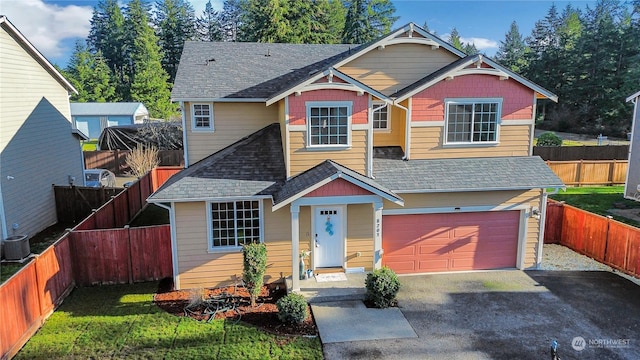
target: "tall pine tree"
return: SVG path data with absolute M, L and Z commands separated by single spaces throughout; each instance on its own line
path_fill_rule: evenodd
M 394 16 L 395 8 L 389 0 L 351 0 L 348 7 L 342 38 L 342 43 L 361 44 L 371 41 L 390 31 L 398 17 Z
M 224 31 L 222 23 L 222 14 L 214 9 L 210 0 L 206 4 L 202 15 L 196 19 L 196 27 L 197 39 L 201 41 L 222 41 L 223 39 Z
M 167 74 L 163 68 L 161 62 L 162 57 L 158 41 L 153 29 L 149 24 L 148 8 L 139 0 L 130 1 L 126 10 L 126 19 L 125 23 L 126 33 L 126 44 L 129 76 L 132 80 L 129 86 L 130 100 L 143 102 L 149 110 L 152 117 L 158 117 L 166 119 L 176 112 L 170 101 L 170 94 Z
M 68 65 L 64 72 L 78 92 L 78 94 L 73 94 L 70 100 L 78 102 L 103 102 L 116 101 L 121 100 L 116 97 L 115 85 L 112 83 L 111 72 L 103 57 L 101 52 L 93 53 L 79 40 L 76 44 Z
M 160 47 L 163 54 L 162 65 L 169 76 L 169 82 L 173 83 L 184 44 L 185 40 L 193 40 L 196 36 L 196 21 L 193 8 L 189 2 L 185 0 L 161 0 L 156 3 L 155 19 L 155 25 Z
M 519 73 L 527 67 L 526 60 L 526 46 L 518 27 L 517 23 L 514 20 L 505 36 L 505 40 L 500 42 L 499 48 L 496 54 L 496 59 L 502 64 L 514 72 Z

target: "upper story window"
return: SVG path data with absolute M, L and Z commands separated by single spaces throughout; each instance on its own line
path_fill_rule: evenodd
M 446 143 L 450 144 L 455 143 L 494 143 L 498 141 L 498 123 L 500 118 L 501 100 L 497 99 L 480 99 L 476 100 L 464 100 L 446 101 Z
M 210 203 L 211 219 L 211 229 L 210 250 L 213 251 L 229 249 L 233 250 L 245 244 L 262 242 L 262 229 L 261 222 L 262 214 L 261 201 L 257 200 L 245 200 L 239 201 Z
M 201 103 L 192 104 L 192 130 L 197 131 L 213 131 L 213 113 L 211 104 Z
M 307 104 L 308 143 L 310 147 L 342 147 L 350 145 L 351 102 L 312 102 Z
M 373 105 L 373 129 L 382 130 L 389 130 L 389 123 L 388 106 L 383 102 L 374 102 Z

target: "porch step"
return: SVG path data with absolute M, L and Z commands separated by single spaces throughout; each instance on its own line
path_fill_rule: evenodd
M 338 273 L 343 273 L 345 272 L 344 268 L 340 267 L 327 267 L 325 268 L 316 268 L 314 271 L 315 274 Z
M 364 300 L 366 291 L 364 281 L 366 277 L 366 273 L 357 273 L 355 274 L 347 274 L 347 281 L 325 282 L 316 282 L 315 278 L 300 280 L 300 289 L 299 293 L 303 295 L 309 303 L 316 303 L 340 301 L 360 300 Z M 287 277 L 286 280 L 287 291 L 290 292 L 292 288 L 292 284 L 291 277 Z

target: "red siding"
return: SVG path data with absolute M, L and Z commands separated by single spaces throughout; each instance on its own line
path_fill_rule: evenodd
M 313 90 L 315 91 L 302 92 L 300 96 L 289 96 L 289 116 L 291 125 L 306 125 L 306 102 L 323 101 L 353 101 L 352 116 L 352 124 L 366 124 L 368 121 L 368 96 L 358 96 L 356 92 L 341 90 Z
M 504 268 L 516 267 L 519 219 L 519 211 L 506 211 L 502 212 L 486 212 L 443 214 L 391 215 L 383 216 L 383 263 L 398 273 L 415 273 Z
M 304 197 L 318 197 L 341 196 L 364 195 L 371 195 L 372 193 L 350 182 L 340 178 L 335 180 L 311 192 Z
M 412 101 L 412 121 L 444 121 L 444 98 L 503 98 L 501 120 L 515 120 L 532 119 L 534 91 L 512 79 L 500 80 L 498 76 L 488 75 L 466 75 L 457 77 L 452 80 L 444 80 L 433 86 L 413 96 Z

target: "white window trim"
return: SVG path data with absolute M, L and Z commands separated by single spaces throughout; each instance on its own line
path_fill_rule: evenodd
M 209 201 L 206 203 L 207 215 L 207 253 L 214 253 L 237 252 L 242 250 L 242 246 L 213 246 L 213 229 L 212 206 L 213 203 L 220 203 L 246 201 L 258 201 L 259 217 L 259 224 L 260 237 L 259 242 L 264 243 L 264 217 L 263 198 L 229 198 L 227 199 L 222 199 L 218 201 Z
M 191 130 L 194 132 L 214 132 L 214 114 L 213 103 L 199 102 L 197 103 L 191 103 L 190 107 L 191 115 L 190 113 L 191 121 Z M 209 106 L 210 111 L 209 122 L 209 127 L 196 127 L 195 115 L 195 111 L 194 109 L 195 105 L 205 105 Z
M 314 102 L 306 102 L 306 148 L 309 150 L 334 150 L 351 148 L 352 140 L 352 131 L 351 127 L 352 123 L 352 115 L 353 101 L 316 101 Z M 310 109 L 314 107 L 347 107 L 347 144 L 316 144 L 318 145 L 311 144 L 311 132 Z
M 503 98 L 444 98 L 445 111 L 445 115 L 443 133 L 443 145 L 447 147 L 472 147 L 495 146 L 499 144 L 500 140 L 500 129 L 502 113 L 502 108 Z M 497 103 L 496 136 L 496 140 L 492 141 L 448 142 L 448 132 L 449 110 L 449 104 L 477 104 L 479 103 Z
M 373 129 L 376 132 L 391 132 L 391 108 L 388 104 L 383 101 L 372 101 L 372 112 L 371 110 L 372 118 L 371 120 L 372 124 L 375 125 L 374 118 L 375 110 L 378 110 L 383 107 L 386 107 L 387 111 L 386 127 L 384 128 L 377 128 L 374 125 Z

